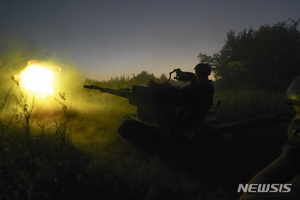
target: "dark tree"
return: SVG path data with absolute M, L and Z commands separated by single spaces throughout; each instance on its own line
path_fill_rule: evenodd
M 228 32 L 226 42 L 222 49 L 217 53 L 212 56 L 208 56 L 200 53 L 198 56 L 201 62 L 209 62 L 213 67 L 218 84 L 226 88 L 239 88 L 247 87 L 256 88 L 261 87 L 272 90 L 278 90 L 285 89 L 288 85 L 296 76 L 300 75 L 300 37 L 299 24 L 300 20 L 297 21 L 289 20 L 290 21 L 278 23 L 273 26 L 266 25 L 262 26 L 257 30 L 250 29 L 248 30 L 245 29 L 237 34 L 233 31 Z

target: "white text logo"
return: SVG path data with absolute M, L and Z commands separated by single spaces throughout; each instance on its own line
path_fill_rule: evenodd
M 272 193 L 278 192 L 282 192 L 286 193 L 291 192 L 291 188 L 292 184 L 239 184 L 238 187 L 237 192 L 248 192 L 257 193 L 274 192 Z

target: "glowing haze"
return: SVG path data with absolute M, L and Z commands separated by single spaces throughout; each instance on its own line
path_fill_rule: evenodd
M 22 88 L 31 92 L 35 95 L 39 97 L 45 97 L 49 95 L 53 95 L 54 88 L 53 90 L 54 83 L 53 80 L 54 80 L 54 76 L 53 72 L 49 69 L 45 67 L 40 65 L 38 62 L 34 61 L 28 61 L 28 65 L 18 74 L 14 75 L 13 78 Z

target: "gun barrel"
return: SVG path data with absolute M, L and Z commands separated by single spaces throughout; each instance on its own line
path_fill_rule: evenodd
M 132 94 L 129 89 L 125 90 L 120 89 L 118 90 L 109 88 L 105 88 L 93 85 L 84 85 L 84 88 L 90 89 L 94 89 L 99 90 L 103 93 L 107 93 L 111 94 L 125 98 L 130 99 L 132 96 Z

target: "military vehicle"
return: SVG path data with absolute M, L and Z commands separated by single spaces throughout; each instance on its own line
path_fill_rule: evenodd
M 108 93 L 128 99 L 130 104 L 136 106 L 136 113 L 124 116 L 124 120 L 118 129 L 119 136 L 132 143 L 140 149 L 154 151 L 162 147 L 169 147 L 179 149 L 186 148 L 200 143 L 207 138 L 218 138 L 225 139 L 229 137 L 228 132 L 241 129 L 250 128 L 259 123 L 263 123 L 289 121 L 289 116 L 284 115 L 271 118 L 261 118 L 238 122 L 224 124 L 220 123 L 214 115 L 217 111 L 222 101 L 217 101 L 207 113 L 205 119 L 200 121 L 184 122 L 175 119 L 178 112 L 178 88 L 169 83 L 173 73 L 176 73 L 174 79 L 178 81 L 187 82 L 191 81 L 196 78 L 194 73 L 188 72 L 183 72 L 179 69 L 175 69 L 169 73 L 169 79 L 163 83 L 157 83 L 152 80 L 147 84 L 143 85 L 134 85 L 130 88 L 115 90 L 117 89 L 105 88 L 94 85 L 84 85 L 84 88 L 99 90 L 104 93 Z

